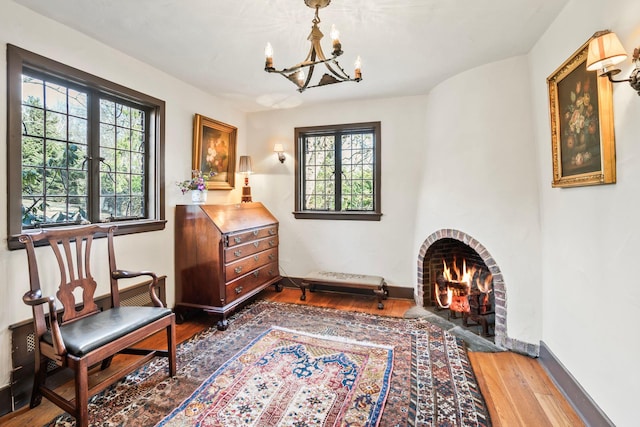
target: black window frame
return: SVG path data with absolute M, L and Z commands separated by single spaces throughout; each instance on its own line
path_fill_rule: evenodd
M 293 213 L 296 219 L 345 220 L 380 221 L 382 216 L 381 199 L 381 122 L 365 122 L 359 123 L 305 127 L 299 127 L 294 129 L 295 153 L 295 209 Z M 305 161 L 304 157 L 305 149 L 305 138 L 309 136 L 326 135 L 335 135 L 337 141 L 343 133 L 363 132 L 361 131 L 372 132 L 374 136 L 374 172 L 373 211 L 354 211 L 345 210 L 337 211 L 305 209 L 304 203 L 305 197 L 305 189 L 304 185 L 305 179 Z M 339 188 L 340 179 L 339 175 L 334 181 L 335 187 Z M 337 159 L 340 144 L 336 144 L 335 155 Z
M 20 249 L 24 247 L 18 240 L 19 235 L 32 229 L 23 230 L 21 209 L 22 189 L 22 76 L 25 70 L 47 76 L 62 82 L 119 102 L 142 107 L 152 116 L 145 119 L 150 121 L 148 148 L 145 154 L 147 163 L 153 170 L 147 172 L 145 193 L 148 218 L 118 221 L 114 222 L 118 227 L 116 234 L 120 235 L 161 230 L 165 228 L 164 160 L 165 156 L 165 102 L 161 100 L 42 56 L 7 43 L 7 211 L 8 245 L 9 249 Z M 100 198 L 94 190 L 93 200 L 89 198 L 89 203 L 93 203 Z M 53 225 L 53 228 L 65 228 L 75 224 Z M 98 168 L 98 162 L 94 162 L 90 174 Z M 93 135 L 91 146 L 99 143 Z

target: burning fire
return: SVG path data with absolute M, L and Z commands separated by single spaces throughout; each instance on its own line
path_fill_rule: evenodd
M 443 276 L 446 282 L 466 285 L 466 291 L 463 295 L 469 295 L 474 288 L 484 294 L 484 300 L 488 301 L 488 294 L 492 291 L 491 287 L 492 281 L 492 275 L 488 274 L 482 279 L 482 270 L 476 266 L 472 266 L 468 269 L 466 263 L 466 259 L 463 259 L 461 271 L 455 257 L 454 257 L 453 261 L 449 267 L 443 258 Z M 436 298 L 438 305 L 442 308 L 449 308 L 453 297 L 453 289 L 447 285 L 447 303 L 443 304 L 439 296 L 438 285 L 436 285 Z

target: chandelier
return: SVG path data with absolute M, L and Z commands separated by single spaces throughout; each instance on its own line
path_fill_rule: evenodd
M 321 22 L 318 13 L 319 9 L 328 6 L 331 0 L 303 0 L 308 7 L 315 9 L 315 16 L 312 21 L 313 25 L 307 40 L 312 44 L 305 60 L 291 67 L 280 70 L 275 69 L 273 65 L 273 48 L 269 42 L 265 49 L 265 71 L 280 74 L 292 82 L 298 87 L 298 91 L 302 92 L 308 88 L 349 81 L 359 82 L 362 78 L 360 57 L 358 55 L 355 65 L 354 78 L 350 77 L 338 63 L 337 58 L 343 53 L 341 44 L 339 40 L 339 33 L 333 25 L 330 34 L 333 41 L 332 57 L 326 58 L 320 44 L 323 34 L 317 25 Z M 315 66 L 324 65 L 328 71 L 315 84 L 311 84 Z M 305 69 L 308 69 L 308 74 L 305 74 Z

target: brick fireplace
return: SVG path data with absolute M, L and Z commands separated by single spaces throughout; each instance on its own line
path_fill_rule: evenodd
M 437 275 L 443 271 L 443 259 L 452 266 L 454 259 L 459 261 L 464 258 L 469 266 L 477 267 L 483 276 L 491 275 L 493 288 L 490 293 L 492 309 L 496 313 L 490 317 L 496 323 L 491 327 L 495 334 L 495 344 L 527 354 L 537 353 L 537 349 L 532 347 L 525 343 L 519 343 L 508 338 L 506 324 L 506 289 L 503 277 L 499 267 L 489 252 L 481 243 L 462 231 L 451 229 L 442 229 L 427 237 L 420 249 L 417 265 L 418 269 L 415 293 L 416 304 L 420 306 L 436 305 L 436 296 L 437 288 L 436 284 Z

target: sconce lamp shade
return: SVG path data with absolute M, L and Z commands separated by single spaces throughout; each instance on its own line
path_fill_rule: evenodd
M 251 157 L 249 156 L 240 156 L 239 163 L 239 172 L 244 173 L 248 173 L 246 174 L 252 173 L 252 166 Z
M 628 57 L 620 41 L 615 33 L 611 32 L 605 32 L 597 36 L 589 43 L 586 67 L 588 71 L 593 71 L 610 67 L 623 61 Z
M 285 159 L 284 150 L 283 144 L 277 143 L 274 145 L 273 151 L 277 153 L 279 161 L 282 163 L 284 163 Z

